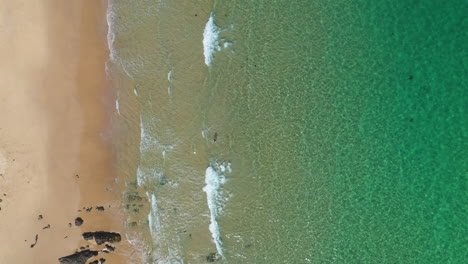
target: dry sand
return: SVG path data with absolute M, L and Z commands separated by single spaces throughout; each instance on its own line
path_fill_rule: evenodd
M 49 0 L 0 0 L 0 200 L 0 263 L 58 263 L 58 258 L 71 254 L 81 246 L 90 244 L 92 248 L 98 248 L 92 243 L 84 241 L 81 236 L 82 232 L 99 230 L 120 232 L 123 236 L 115 253 L 98 255 L 107 259 L 109 263 L 130 263 L 129 256 L 134 257 L 132 248 L 125 238 L 124 218 L 121 212 L 121 190 L 115 182 L 110 127 L 109 120 L 113 110 L 111 106 L 114 97 L 106 79 L 105 65 L 108 55 L 106 38 L 107 26 L 105 18 L 106 2 L 89 0 L 77 1 Z M 79 215 L 86 222 L 80 227 L 68 227 Z M 106 207 L 104 212 L 79 210 L 85 207 L 102 206 Z M 38 237 L 38 243 L 31 249 L 36 233 Z M 39 215 L 43 216 L 42 220 L 37 219 Z

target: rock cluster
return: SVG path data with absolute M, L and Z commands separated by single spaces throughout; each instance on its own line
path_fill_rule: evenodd
M 96 232 L 86 232 L 82 234 L 84 239 L 87 240 L 91 240 L 94 238 L 97 244 L 99 245 L 103 244 L 107 242 L 111 243 L 120 242 L 121 240 L 121 236 L 119 233 L 111 232 L 98 231 Z

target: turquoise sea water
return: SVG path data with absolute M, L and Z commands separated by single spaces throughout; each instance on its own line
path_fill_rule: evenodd
M 123 18 L 116 22 L 117 49 L 138 90 L 142 122 L 157 144 L 147 144 L 140 156 L 140 166 L 152 179 L 138 187 L 157 196 L 159 237 L 171 242 L 157 241 L 155 263 L 204 263 L 208 254 L 217 251 L 208 226 L 213 212 L 206 199 L 207 168 L 219 168 L 219 164 L 229 164 L 233 169 L 217 187 L 219 212 L 216 218 L 223 257 L 219 262 L 232 263 L 464 263 L 468 258 L 467 189 L 467 72 L 466 53 L 468 4 L 464 1 L 335 1 L 234 0 L 230 1 L 202 1 L 188 4 L 178 1 L 153 3 L 144 1 L 130 5 L 116 1 Z M 211 14 L 219 33 L 216 37 L 220 45 L 208 67 L 203 58 L 203 31 Z M 218 136 L 217 143 L 212 143 L 215 131 Z

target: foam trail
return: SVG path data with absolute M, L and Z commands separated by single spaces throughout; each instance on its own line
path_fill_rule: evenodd
M 158 210 L 156 196 L 153 194 L 151 194 L 151 210 L 149 214 L 148 215 L 149 226 L 150 230 L 153 240 L 155 240 L 159 238 L 159 233 L 161 229 L 161 223 Z
M 214 16 L 212 12 L 210 16 L 210 17 L 207 23 L 206 23 L 203 35 L 203 47 L 204 51 L 205 63 L 207 66 L 211 66 L 212 60 L 213 60 L 214 52 L 220 50 L 220 47 L 218 41 L 219 34 L 221 30 L 214 22 Z
M 223 173 L 225 172 L 225 165 L 216 166 L 216 164 L 210 166 L 206 169 L 205 176 L 205 181 L 206 185 L 202 190 L 206 192 L 207 196 L 208 207 L 210 212 L 210 222 L 209 229 L 212 235 L 213 240 L 216 246 L 217 251 L 219 255 L 223 256 L 222 242 L 220 236 L 220 229 L 217 220 L 222 208 L 222 199 L 220 191 L 221 185 L 225 183 L 226 179 Z
M 106 16 L 107 26 L 108 24 L 107 41 L 109 50 L 109 54 L 111 61 L 116 61 L 116 52 L 114 46 L 113 48 L 113 44 L 115 40 L 115 34 L 113 30 L 113 23 L 116 17 L 115 13 L 113 9 L 112 0 L 108 0 L 108 5 Z
M 168 77 L 167 77 L 169 82 L 172 82 L 173 78 L 173 70 L 170 70 L 168 73 Z
M 119 115 L 122 114 L 120 112 L 120 108 L 119 101 L 120 100 L 116 99 L 115 104 L 116 109 Z
M 138 186 L 140 186 L 144 185 L 145 181 L 146 181 L 144 172 L 143 171 L 140 166 L 139 166 L 137 170 L 137 182 Z

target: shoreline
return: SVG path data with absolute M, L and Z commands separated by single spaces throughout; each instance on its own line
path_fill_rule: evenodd
M 5 38 L 0 38 L 3 61 L 0 65 L 1 86 L 6 87 L 0 91 L 2 119 L 0 123 L 0 183 L 1 195 L 0 228 L 1 238 L 0 263 L 59 263 L 59 258 L 72 254 L 81 247 L 99 251 L 104 248 L 94 242 L 84 240 L 81 233 L 99 231 L 118 232 L 123 238 L 121 242 L 113 244 L 117 250 L 112 254 L 100 254 L 89 261 L 104 258 L 112 263 L 128 263 L 128 257 L 133 250 L 125 237 L 124 217 L 121 206 L 122 187 L 117 184 L 115 162 L 112 143 L 111 122 L 113 94 L 104 67 L 110 56 L 107 44 L 106 1 L 63 2 L 54 0 L 45 0 L 34 4 L 24 1 L 1 1 L 6 8 L 0 13 L 6 22 L 2 23 Z M 79 216 L 85 221 L 81 226 L 75 226 L 74 221 Z

